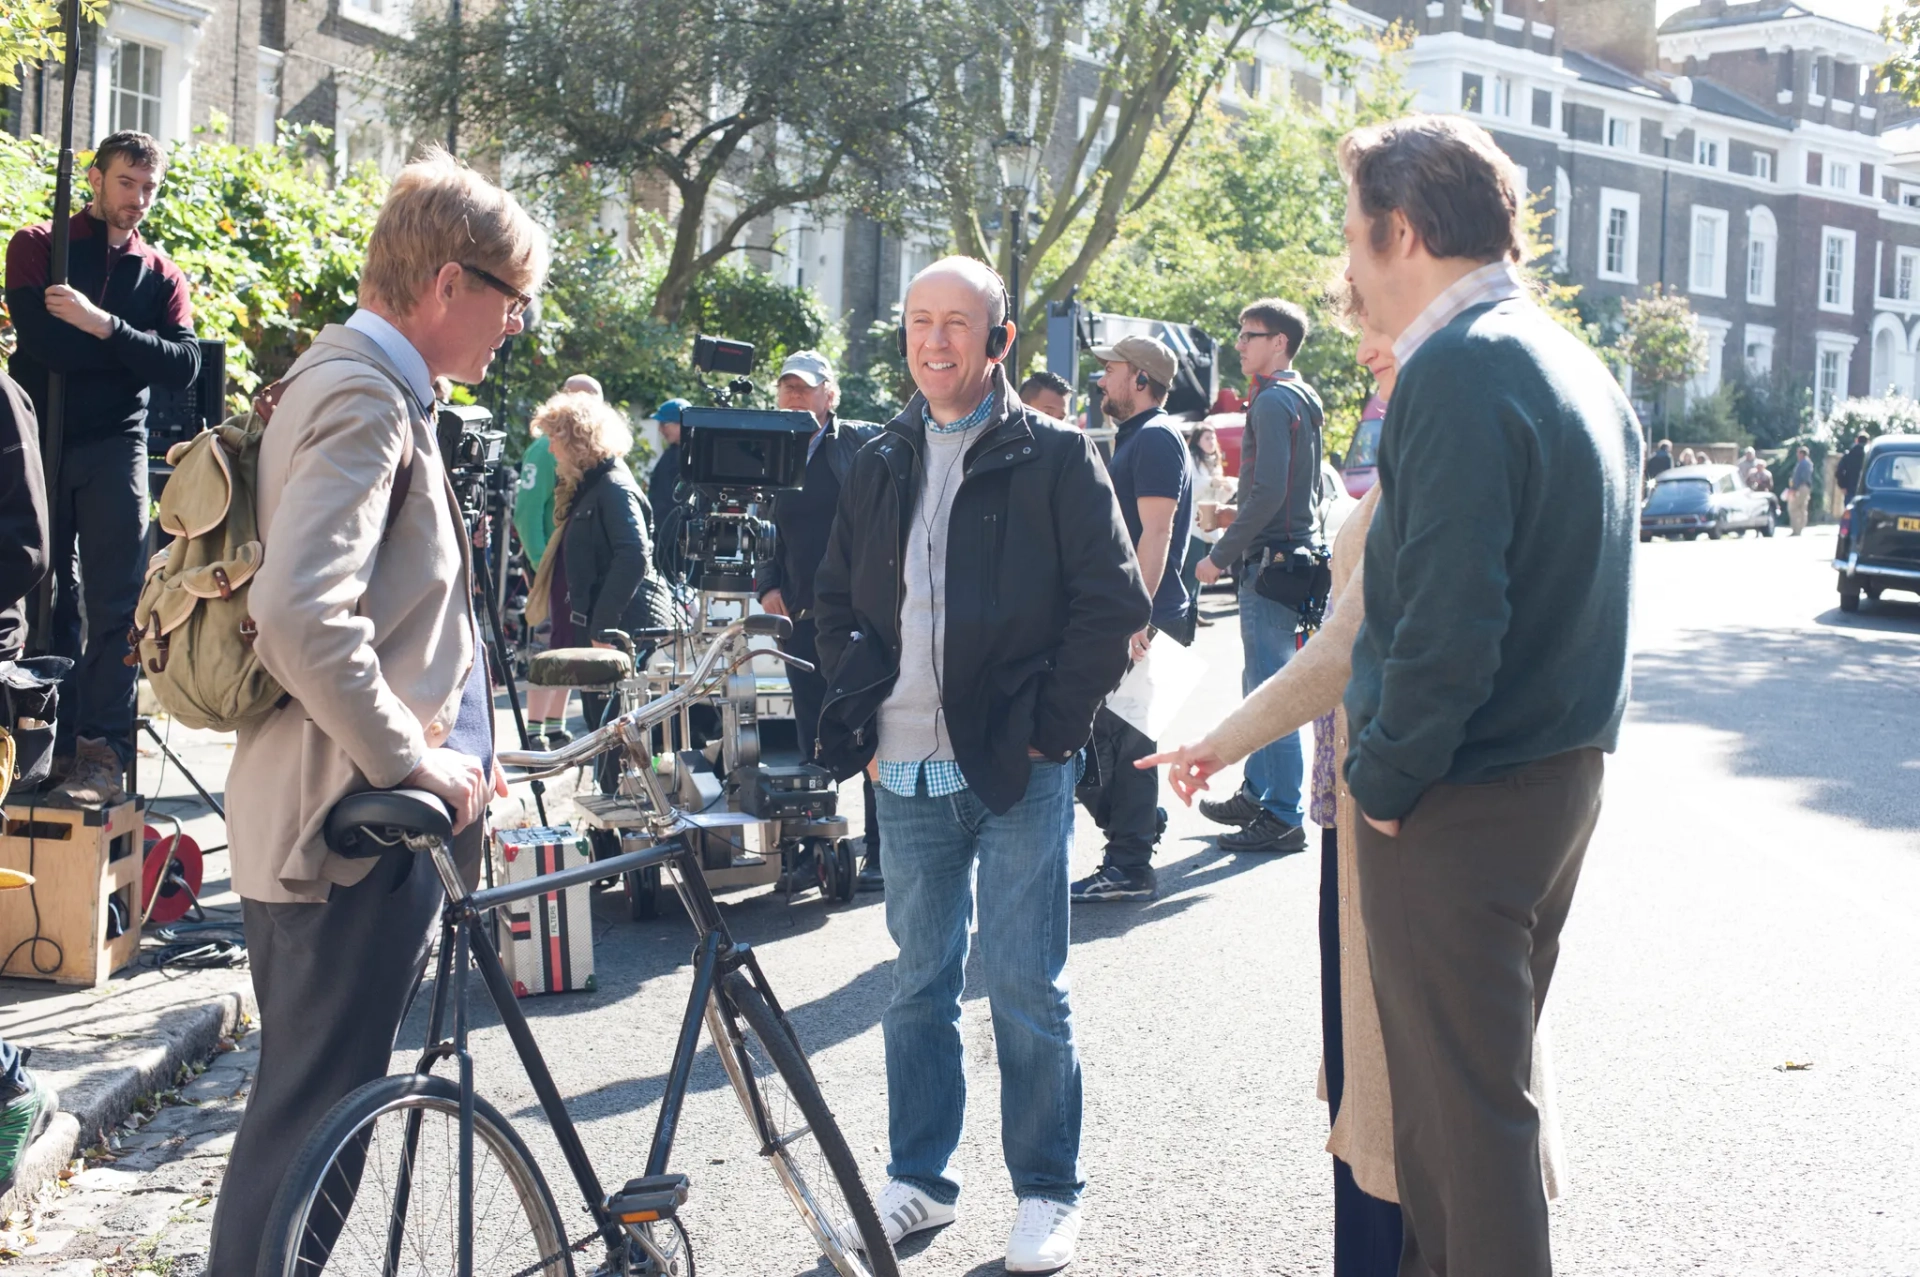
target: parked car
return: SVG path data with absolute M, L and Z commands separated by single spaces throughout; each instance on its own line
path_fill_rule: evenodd
M 1833 567 L 1837 573 L 1842 611 L 1858 612 L 1862 594 L 1876 602 L 1885 588 L 1920 594 L 1920 436 L 1894 436 L 1877 439 L 1868 446 L 1858 493 L 1848 503 L 1841 517 Z
M 1213 428 L 1220 449 L 1223 475 L 1237 479 L 1240 473 L 1241 451 L 1247 413 L 1238 411 L 1212 413 L 1203 419 L 1203 425 Z
M 1742 482 L 1734 465 L 1707 464 L 1672 468 L 1657 476 L 1642 508 L 1640 538 L 1643 543 L 1661 537 L 1718 539 L 1726 533 L 1751 530 L 1762 536 L 1773 536 L 1777 508 L 1770 494 L 1753 491 Z
M 1375 394 L 1369 397 L 1347 452 L 1342 470 L 1346 491 L 1356 500 L 1361 498 L 1377 483 L 1377 459 L 1386 404 Z

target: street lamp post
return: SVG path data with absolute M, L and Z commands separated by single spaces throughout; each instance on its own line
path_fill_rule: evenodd
M 1007 213 L 1008 257 L 1009 269 L 1007 280 L 1009 318 L 1016 323 L 1016 340 L 1009 348 L 1005 363 L 1016 380 L 1020 370 L 1017 335 L 1023 296 L 1021 272 L 1023 245 L 1022 239 L 1024 215 L 1037 174 L 1040 151 L 1037 139 L 1008 130 L 992 147 L 1001 178 L 1003 206 Z

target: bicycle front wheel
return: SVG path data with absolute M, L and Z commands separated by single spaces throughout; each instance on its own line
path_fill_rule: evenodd
M 449 1079 L 412 1073 L 380 1079 L 351 1093 L 323 1120 L 295 1160 L 276 1197 L 262 1244 L 261 1277 L 316 1277 L 323 1271 L 342 1277 L 444 1277 L 459 1270 L 459 1087 Z M 548 1187 L 521 1138 L 489 1102 L 474 1098 L 472 1252 L 475 1277 L 572 1277 L 573 1271 L 561 1220 Z
M 898 1277 L 898 1263 L 858 1171 L 858 1166 L 821 1093 L 808 1062 L 789 1026 L 753 984 L 739 971 L 729 974 L 708 1005 L 708 1024 L 723 1064 L 769 1163 L 826 1256 L 843 1277 Z

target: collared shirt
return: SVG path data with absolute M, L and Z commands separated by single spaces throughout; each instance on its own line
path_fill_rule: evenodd
M 878 765 L 878 778 L 882 787 L 899 797 L 917 797 L 919 781 L 924 771 L 928 797 L 944 797 L 967 789 L 968 785 L 956 760 L 931 760 L 927 761 L 899 762 L 880 761 Z
M 1525 289 L 1516 269 L 1505 259 L 1489 263 L 1463 276 L 1435 297 L 1393 342 L 1393 351 L 1397 364 L 1403 368 L 1426 341 L 1465 310 L 1478 305 L 1506 300 L 1524 295 Z
M 960 432 L 976 427 L 984 423 L 991 414 L 993 403 L 993 393 L 990 389 L 979 405 L 965 416 L 947 425 L 938 424 L 933 417 L 930 404 L 923 403 L 923 420 L 927 429 L 944 434 Z
M 807 459 L 810 464 L 823 439 L 833 431 L 835 422 L 834 415 L 829 413 L 826 422 L 818 425 L 809 441 L 807 453 Z
M 424 415 L 431 416 L 434 397 L 431 375 L 424 359 L 408 338 L 389 321 L 375 312 L 357 308 L 346 322 L 346 327 L 357 331 L 374 341 L 402 375 Z

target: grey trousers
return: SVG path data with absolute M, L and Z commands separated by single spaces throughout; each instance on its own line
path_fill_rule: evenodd
M 1360 821 L 1357 830 L 1360 887 L 1392 1101 L 1397 1182 L 1405 1230 L 1399 1277 L 1550 1277 L 1547 1205 L 1540 1164 L 1538 1113 L 1529 1089 L 1535 1023 L 1551 982 L 1564 925 L 1602 800 L 1603 754 L 1590 748 L 1559 755 L 1483 785 L 1433 785 L 1403 822 L 1399 837 L 1387 837 Z
M 324 904 L 280 904 L 243 900 L 245 932 L 260 1018 L 260 1061 L 218 1198 L 212 1232 L 208 1277 L 255 1277 L 260 1242 L 280 1184 L 313 1129 L 339 1101 L 363 1084 L 386 1075 L 398 1031 L 429 954 L 431 934 L 446 894 L 429 858 L 400 848 L 386 853 L 359 884 L 334 889 Z M 484 833 L 480 821 L 455 838 L 454 858 L 470 884 L 476 881 Z

